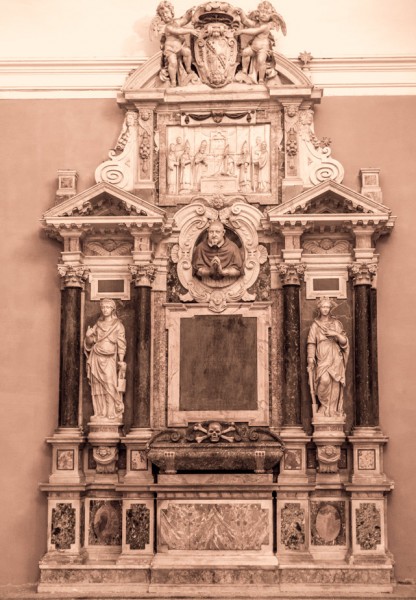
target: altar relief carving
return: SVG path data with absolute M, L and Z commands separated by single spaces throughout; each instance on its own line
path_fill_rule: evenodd
M 242 125 L 171 127 L 167 129 L 166 181 L 168 194 L 213 193 L 269 193 L 271 188 L 270 141 L 270 124 L 248 126 Z

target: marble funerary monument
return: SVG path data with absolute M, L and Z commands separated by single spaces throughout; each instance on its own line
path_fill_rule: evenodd
M 386 495 L 394 486 L 383 471 L 383 447 L 387 440 L 378 421 L 376 307 L 377 239 L 391 230 L 395 221 L 382 199 L 378 168 L 362 168 L 360 192 L 343 186 L 343 166 L 331 156 L 330 139 L 314 132 L 314 109 L 323 95 L 308 78 L 309 55 L 305 53 L 294 63 L 276 51 L 276 37 L 286 33 L 285 22 L 269 2 L 262 2 L 250 14 L 225 2 L 206 2 L 176 18 L 171 3 L 163 0 L 152 23 L 152 35 L 160 40 L 162 51 L 129 75 L 116 100 L 125 114 L 122 129 L 107 159 L 95 169 L 96 186 L 77 193 L 77 172 L 61 170 L 55 205 L 42 216 L 45 231 L 63 245 L 58 271 L 62 281 L 59 425 L 48 441 L 53 453 L 50 479 L 40 487 L 48 496 L 48 549 L 41 561 L 40 592 L 81 594 L 104 592 L 162 596 L 166 593 L 210 597 L 242 593 L 253 598 L 299 590 L 391 591 L 392 562 L 387 543 Z

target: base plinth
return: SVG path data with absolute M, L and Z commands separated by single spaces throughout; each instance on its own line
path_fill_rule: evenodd
M 256 598 L 284 597 L 286 593 L 293 597 L 318 597 L 333 593 L 345 597 L 356 597 L 360 594 L 390 593 L 393 589 L 391 578 L 392 567 L 387 565 L 371 566 L 339 564 L 327 565 L 323 564 L 277 564 L 277 558 L 272 556 L 267 559 L 219 556 L 214 559 L 206 556 L 195 557 L 189 562 L 182 557 L 166 557 L 159 555 L 149 562 L 141 560 L 138 565 L 95 565 L 41 566 L 41 580 L 37 591 L 62 595 L 70 593 L 73 598 L 122 594 L 132 598 L 164 598 L 168 597 L 197 598 Z

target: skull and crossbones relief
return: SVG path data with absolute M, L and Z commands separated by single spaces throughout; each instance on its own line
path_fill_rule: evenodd
M 205 435 L 197 435 L 195 439 L 199 444 L 206 439 L 208 439 L 215 444 L 223 439 L 229 442 L 235 442 L 234 438 L 225 434 L 235 430 L 234 424 L 230 424 L 230 426 L 223 430 L 220 422 L 215 421 L 209 423 L 207 429 L 200 423 L 194 425 L 194 431 L 200 431 Z

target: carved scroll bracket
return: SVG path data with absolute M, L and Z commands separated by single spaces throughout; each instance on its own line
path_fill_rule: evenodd
M 299 151 L 300 173 L 306 187 L 316 185 L 328 180 L 333 180 L 340 184 L 344 177 L 344 169 L 340 162 L 331 157 L 331 139 L 326 137 L 320 138 L 317 137 L 314 130 L 314 111 L 308 106 L 299 111 Z
M 137 162 L 138 130 L 139 125 L 137 112 L 129 110 L 126 115 L 119 137 L 116 143 L 115 148 L 109 151 L 109 159 L 98 166 L 95 172 L 95 178 L 97 183 L 103 182 L 109 183 L 127 191 L 132 191 L 134 188 L 134 180 L 135 166 Z

